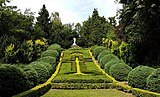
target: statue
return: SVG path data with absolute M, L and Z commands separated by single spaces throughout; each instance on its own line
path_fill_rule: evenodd
M 76 43 L 76 38 L 73 38 L 73 43 L 71 47 L 78 47 L 78 45 Z

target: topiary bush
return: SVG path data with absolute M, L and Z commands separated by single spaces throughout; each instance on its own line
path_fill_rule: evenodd
M 55 50 L 59 52 L 59 54 L 62 50 L 61 46 L 58 44 L 54 44 L 50 45 L 47 49 L 48 50 Z
M 99 46 L 95 47 L 95 49 L 93 50 L 93 54 L 95 58 L 96 60 L 97 58 L 97 56 L 104 50 L 106 50 L 106 47 L 100 46 Z
M 122 60 L 113 60 L 109 61 L 108 63 L 106 63 L 104 67 L 105 71 L 105 72 L 109 74 L 110 67 L 118 63 L 124 63 L 124 61 Z
M 41 57 L 52 56 L 50 57 L 55 57 L 57 60 L 57 58 L 59 55 L 58 51 L 54 50 L 45 50 L 47 51 L 42 52 Z
M 24 71 L 21 69 L 13 65 L 7 64 L 2 64 L 0 67 L 0 96 L 3 97 L 10 97 L 14 95 L 22 92 L 28 89 L 29 89 L 29 83 L 26 75 Z
M 41 61 L 51 64 L 53 66 L 55 63 L 56 65 L 56 58 L 51 56 L 48 56 L 40 58 L 36 61 Z
M 118 61 L 119 60 L 116 56 L 112 54 L 107 54 L 109 55 L 106 55 L 100 59 L 100 64 L 101 68 L 104 68 L 104 65 L 112 60 L 117 60 Z
M 133 87 L 136 88 L 146 89 L 146 84 L 148 76 L 154 71 L 154 69 L 150 67 L 146 66 L 139 66 L 135 68 L 128 74 L 128 84 Z
M 44 62 L 36 61 L 29 64 L 30 65 L 36 70 L 36 71 L 38 75 L 38 83 L 41 83 L 39 84 L 46 82 L 44 81 L 48 81 L 47 80 L 50 76 L 48 69 L 45 67 Z
M 14 66 L 15 66 L 22 69 L 25 73 L 27 77 L 29 82 L 29 86 L 27 87 L 31 88 L 37 85 L 38 83 L 38 75 L 36 71 L 31 65 L 21 64 L 14 64 Z
M 93 45 L 95 46 L 91 46 L 90 51 L 93 52 L 93 50 L 97 47 L 99 46 L 97 45 Z
M 106 55 L 111 54 L 113 54 L 108 50 L 104 50 L 98 55 L 97 59 L 99 63 L 100 61 L 100 59 Z
M 152 72 L 147 79 L 147 89 L 154 92 L 159 92 L 160 94 L 160 68 L 158 68 Z
M 116 80 L 121 81 L 127 81 L 129 72 L 133 69 L 132 68 L 126 64 L 124 63 L 118 63 L 116 64 L 111 66 L 111 67 L 109 71 L 109 75 L 110 75 L 116 79 Z

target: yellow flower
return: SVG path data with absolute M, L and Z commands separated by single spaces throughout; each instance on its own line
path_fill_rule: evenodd
M 38 44 L 41 45 L 45 45 L 45 43 L 39 39 L 37 39 L 36 41 L 35 39 L 35 44 L 38 45 Z

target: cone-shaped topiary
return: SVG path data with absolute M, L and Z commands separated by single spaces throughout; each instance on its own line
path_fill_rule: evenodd
M 160 68 L 158 68 L 152 72 L 147 79 L 147 89 L 154 92 L 159 92 L 160 94 Z
M 154 69 L 150 67 L 146 66 L 139 66 L 135 68 L 128 74 L 128 84 L 133 87 L 136 88 L 146 89 L 146 85 L 148 76 L 154 71 Z
M 97 59 L 99 63 L 100 61 L 100 59 L 106 55 L 111 54 L 113 54 L 108 50 L 104 50 L 98 55 Z
M 29 89 L 29 83 L 26 75 L 24 71 L 21 69 L 13 65 L 7 64 L 2 64 L 0 67 L 0 96 L 3 97 L 10 97 L 14 95 L 22 92 L 28 89 Z
M 117 60 L 118 61 L 119 60 L 116 56 L 112 54 L 107 54 L 109 55 L 106 55 L 100 59 L 100 64 L 101 68 L 104 68 L 105 64 L 111 61 L 112 60 Z
M 97 46 L 93 51 L 93 56 L 94 54 L 95 59 L 97 59 L 97 56 L 104 50 L 106 50 L 106 47 L 101 46 Z
M 129 72 L 133 69 L 132 68 L 126 64 L 124 63 L 118 63 L 112 66 L 111 67 L 109 71 L 109 75 L 110 75 L 116 79 L 116 80 L 121 81 L 127 81 Z
M 50 45 L 47 49 L 48 50 L 55 50 L 59 52 L 59 54 L 62 50 L 61 46 L 58 44 L 54 44 Z

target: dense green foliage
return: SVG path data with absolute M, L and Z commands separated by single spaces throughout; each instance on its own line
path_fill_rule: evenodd
M 58 51 L 54 50 L 45 50 L 47 51 L 42 52 L 41 57 L 52 56 L 50 57 L 55 57 L 57 60 L 57 58 L 59 55 Z
M 54 67 L 56 63 L 56 58 L 51 56 L 47 56 L 45 57 L 40 58 L 36 61 L 42 61 L 50 64 Z
M 43 63 L 45 62 L 41 62 L 38 61 L 30 63 L 31 66 L 35 69 L 38 74 L 38 83 L 44 83 L 46 80 L 47 82 L 47 80 L 50 76 L 49 70 L 46 68 L 46 65 L 45 67 Z
M 97 59 L 97 57 L 102 51 L 106 49 L 106 48 L 102 46 L 100 46 L 96 47 L 93 51 L 93 54 L 96 59 Z
M 152 72 L 147 79 L 147 89 L 151 91 L 158 92 L 160 93 L 160 68 L 158 68 Z
M 60 45 L 58 44 L 54 44 L 50 45 L 47 49 L 48 50 L 55 50 L 59 52 L 60 53 L 62 49 Z
M 124 63 L 118 63 L 114 64 L 114 65 L 110 67 L 109 74 L 117 80 L 122 81 L 127 81 L 129 72 L 133 69 L 132 68 L 126 64 Z
M 121 60 L 112 60 L 110 61 L 104 65 L 105 72 L 109 74 L 109 71 L 111 67 L 112 66 L 118 63 L 120 64 L 121 63 L 125 63 Z
M 133 87 L 136 88 L 146 89 L 147 80 L 148 76 L 155 70 L 153 68 L 146 66 L 139 66 L 135 68 L 128 74 L 128 84 Z
M 160 14 L 160 5 L 159 0 L 116 0 L 121 2 L 123 5 L 123 9 L 120 10 L 120 18 L 119 16 L 120 22 L 120 27 L 121 31 L 118 32 L 122 35 L 125 35 L 126 41 L 130 44 L 131 48 L 130 47 L 131 54 L 136 62 L 140 64 L 145 64 L 151 66 L 151 65 L 153 66 L 157 65 L 158 67 L 160 60 L 159 61 L 160 53 L 160 46 L 157 45 L 159 45 L 160 37 Z
M 104 68 L 105 64 L 111 61 L 112 60 L 117 60 L 118 61 L 119 60 L 116 56 L 112 54 L 107 54 L 109 55 L 106 55 L 100 59 L 100 64 L 101 68 Z
M 24 71 L 21 69 L 17 67 L 13 66 L 9 64 L 2 64 L 0 67 L 0 88 L 1 86 L 0 92 L 0 96 L 3 97 L 10 97 L 16 94 L 24 91 L 30 88 L 28 86 L 29 84 L 29 83 L 26 75 Z
M 100 61 L 100 59 L 106 55 L 110 54 L 112 53 L 108 50 L 104 50 L 98 55 L 97 59 L 99 63 Z

